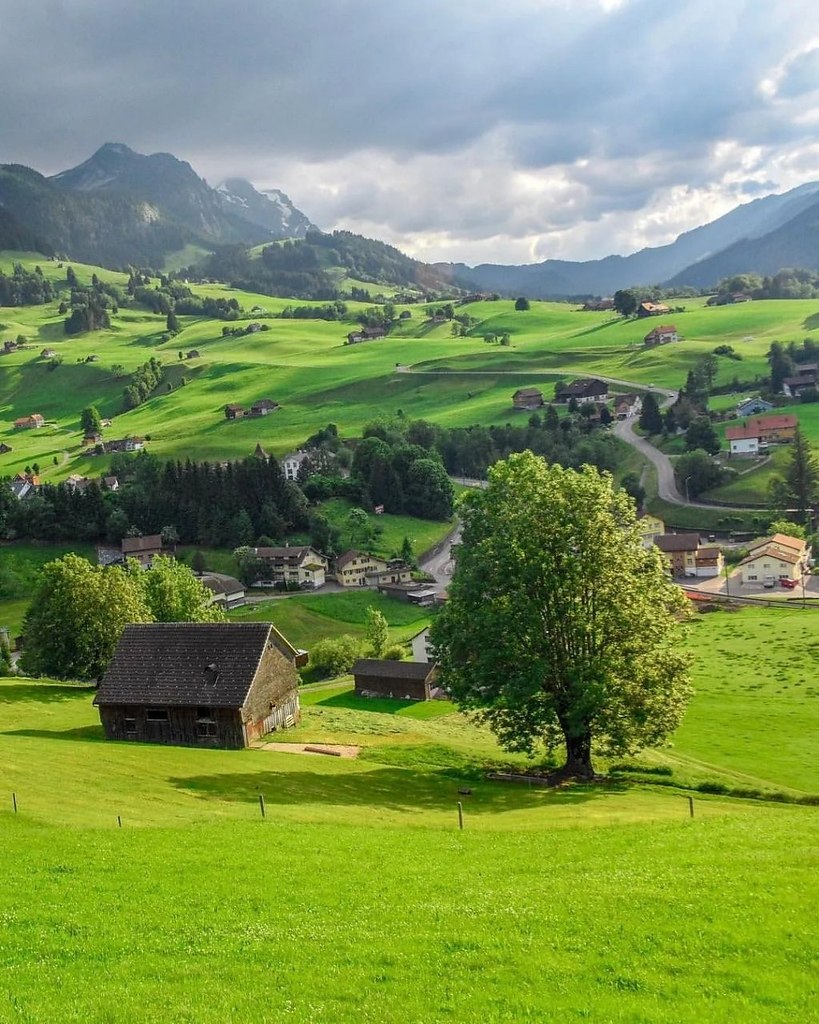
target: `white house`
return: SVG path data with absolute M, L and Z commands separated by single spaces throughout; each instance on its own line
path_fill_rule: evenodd
M 758 428 L 751 426 L 735 426 L 726 428 L 726 438 L 729 443 L 729 456 L 754 456 L 759 454 L 760 448 L 760 433 Z
M 421 662 L 428 663 L 432 661 L 431 650 L 429 642 L 429 636 L 430 632 L 429 627 L 425 627 L 411 639 L 413 658 L 414 662 Z
M 290 480 L 294 481 L 297 479 L 300 467 L 304 460 L 308 457 L 308 453 L 299 451 L 288 454 L 282 460 L 282 467 L 286 480 Z

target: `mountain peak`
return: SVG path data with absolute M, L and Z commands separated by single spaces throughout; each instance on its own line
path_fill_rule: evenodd
M 231 213 L 255 225 L 258 225 L 268 230 L 274 238 L 303 238 L 310 229 L 315 227 L 303 213 L 297 209 L 286 194 L 276 189 L 258 191 L 252 183 L 243 178 L 231 177 L 222 182 L 216 190 Z

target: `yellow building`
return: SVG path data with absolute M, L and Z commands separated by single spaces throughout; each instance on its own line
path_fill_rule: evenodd
M 665 524 L 660 518 L 643 512 L 638 518 L 638 526 L 644 547 L 649 548 L 654 544 L 656 538 L 665 534 Z

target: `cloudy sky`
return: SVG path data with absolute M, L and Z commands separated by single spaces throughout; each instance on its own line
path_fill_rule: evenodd
M 0 162 L 20 162 L 50 174 L 80 162 L 105 141 L 124 142 L 140 152 L 169 151 L 191 163 L 212 185 L 231 175 L 248 177 L 259 187 L 281 187 L 321 228 L 343 227 L 392 242 L 419 258 L 522 263 L 551 258 L 586 259 L 661 244 L 745 201 L 819 178 L 819 29 L 811 0 L 470 0 L 141 0 L 126 5 L 105 0 L 42 0 L 0 7 Z

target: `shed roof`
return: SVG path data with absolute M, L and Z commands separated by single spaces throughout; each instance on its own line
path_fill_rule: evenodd
M 779 429 L 796 427 L 797 423 L 797 416 L 794 414 L 779 414 L 759 417 L 749 420 L 749 425 L 753 425 L 761 430 Z
M 384 678 L 425 680 L 432 671 L 434 667 L 431 663 L 388 660 L 389 659 L 359 659 L 353 666 L 352 675 L 364 678 Z
M 730 441 L 734 440 L 755 439 L 759 439 L 760 435 L 760 430 L 755 427 L 745 425 L 726 427 L 726 439 Z
M 122 539 L 121 548 L 123 554 L 139 553 L 148 551 L 159 550 L 162 548 L 162 539 L 161 535 L 150 535 L 138 537 L 127 537 Z
M 242 707 L 268 642 L 275 642 L 273 627 L 268 623 L 155 623 L 127 625 L 93 702 L 99 705 L 129 705 Z
M 656 537 L 654 543 L 662 551 L 668 553 L 690 551 L 696 551 L 699 546 L 700 539 L 698 534 L 694 533 L 684 533 L 680 534 L 664 534 Z

